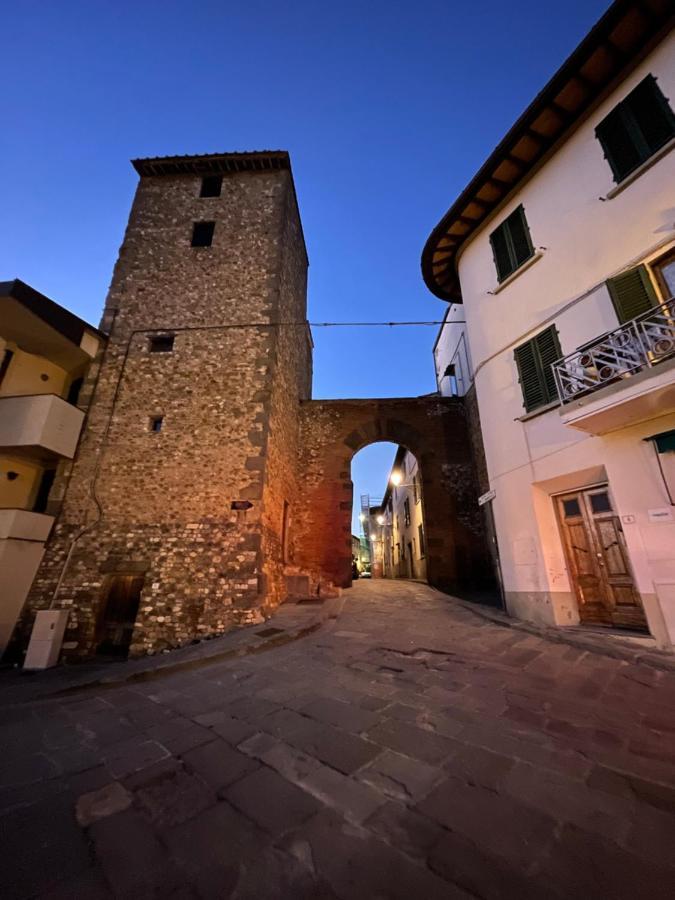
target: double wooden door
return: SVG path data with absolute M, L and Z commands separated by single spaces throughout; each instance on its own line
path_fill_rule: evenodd
M 619 517 L 615 514 L 607 484 L 589 489 L 570 492 L 556 498 L 565 551 L 579 606 L 580 619 L 584 623 L 647 631 L 647 625 L 640 599 L 634 585 Z

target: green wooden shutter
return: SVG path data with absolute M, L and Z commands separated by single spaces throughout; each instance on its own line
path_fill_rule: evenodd
M 513 251 L 514 261 L 514 269 L 518 267 L 534 253 L 524 210 L 521 204 L 508 218 L 506 223 Z
M 545 396 L 545 402 L 550 403 L 557 399 L 557 393 L 554 375 L 551 366 L 562 356 L 556 330 L 553 326 L 538 334 L 534 339 L 539 359 L 543 392 Z
M 623 112 L 622 105 L 618 105 L 596 128 L 596 136 L 600 142 L 607 160 L 614 175 L 614 180 L 618 183 L 642 162 L 642 157 L 631 135 Z
M 492 248 L 495 265 L 499 282 L 503 280 L 513 271 L 506 235 L 506 223 L 504 223 L 490 235 L 490 241 Z
M 656 295 L 648 274 L 646 267 L 642 265 L 607 280 L 606 284 L 614 305 L 620 324 L 624 323 L 647 311 L 658 303 Z
M 562 356 L 555 326 L 551 326 L 514 351 L 525 408 L 528 412 L 556 400 L 557 394 L 553 372 L 551 368 L 552 364 Z
M 648 155 L 657 151 L 675 135 L 675 118 L 667 100 L 659 88 L 653 76 L 649 75 L 632 91 L 625 102 L 641 133 Z

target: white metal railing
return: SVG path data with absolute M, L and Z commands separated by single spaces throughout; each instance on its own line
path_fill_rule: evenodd
M 562 403 L 567 403 L 581 396 L 622 378 L 626 378 L 645 367 L 650 367 L 675 354 L 675 299 L 671 298 L 559 360 L 552 364 L 558 395 Z

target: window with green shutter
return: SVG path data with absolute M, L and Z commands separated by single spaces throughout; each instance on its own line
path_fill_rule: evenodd
M 533 248 L 523 206 L 521 204 L 490 236 L 491 245 L 499 282 L 501 282 L 518 268 L 535 253 Z
M 618 104 L 596 128 L 596 135 L 603 148 L 605 156 L 614 174 L 614 180 L 618 183 L 649 158 L 675 136 L 675 117 L 666 98 L 661 91 L 652 75 L 648 75 L 625 99 Z
M 556 328 L 551 326 L 537 335 L 526 343 L 516 348 L 514 352 L 525 408 L 527 412 L 555 401 L 558 399 L 553 372 L 550 366 L 562 356 Z
M 613 278 L 607 280 L 606 284 L 620 323 L 622 324 L 640 315 L 659 303 L 654 289 L 645 266 L 641 265 L 625 272 Z

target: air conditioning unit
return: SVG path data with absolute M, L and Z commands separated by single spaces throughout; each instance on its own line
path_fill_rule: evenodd
M 59 659 L 63 638 L 69 615 L 69 610 L 58 609 L 54 610 L 45 610 L 37 612 L 26 656 L 24 662 L 24 669 L 44 669 L 55 666 Z

